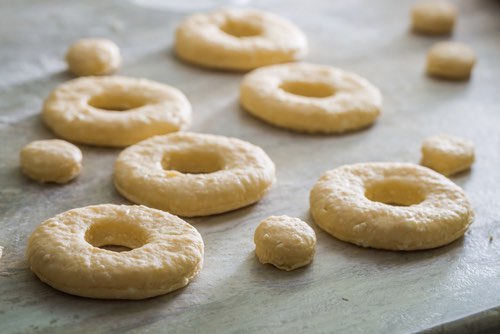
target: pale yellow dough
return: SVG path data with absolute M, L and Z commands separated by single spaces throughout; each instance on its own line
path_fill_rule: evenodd
M 473 221 L 474 215 L 473 210 L 463 190 L 447 178 L 425 167 L 407 163 L 360 163 L 342 166 L 324 173 L 312 189 L 310 195 L 311 212 L 315 222 L 318 226 L 338 239 L 362 246 L 390 250 L 410 250 L 429 249 L 445 245 L 461 237 Z
M 119 48 L 116 44 L 109 40 L 101 38 L 85 38 L 78 41 L 71 45 L 66 54 L 66 60 L 70 72 L 77 76 L 82 76 L 105 75 L 114 73 L 119 67 L 121 64 L 121 57 Z
M 183 130 L 191 124 L 191 105 L 183 93 L 173 87 L 149 80 L 118 76 L 108 76 L 106 77 L 83 77 L 66 82 L 54 90 L 45 101 L 42 116 L 46 125 L 59 136 L 65 139 L 90 145 L 120 147 L 127 146 L 152 136 Z
M 427 55 L 427 72 L 429 75 L 445 79 L 456 80 L 467 80 L 470 76 L 476 61 L 476 57 L 474 51 L 468 46 L 462 43 L 452 42 L 439 42 L 432 46 Z
M 141 206 L 103 204 L 74 209 L 58 215 L 44 222 L 37 227 L 29 239 L 27 250 L 27 258 L 32 271 L 44 282 L 56 289 L 75 295 L 92 298 L 115 299 L 142 299 L 167 293 L 185 286 L 198 274 L 203 264 L 204 245 L 202 238 L 195 228 L 179 218 L 165 212 Z M 129 247 L 130 251 L 116 252 L 99 247 L 114 245 Z
M 260 200 L 275 181 L 275 165 L 262 149 L 247 142 L 238 139 L 212 135 L 191 133 L 176 133 L 148 139 L 126 149 L 120 154 L 115 164 L 114 182 L 118 191 L 130 201 L 167 211 L 182 216 L 202 216 L 220 213 L 244 207 Z
M 422 145 L 422 159 L 421 164 L 434 170 L 446 176 L 451 175 L 470 169 L 475 159 L 474 146 L 472 142 L 450 135 L 443 134 L 426 138 Z
M 315 253 L 316 237 L 314 230 L 306 223 L 299 219 L 286 216 L 271 216 L 262 221 L 257 228 L 254 235 L 255 251 L 260 262 L 264 264 L 269 263 L 282 270 L 290 271 L 299 268 L 308 264 L 312 261 Z
M 179 58 L 193 64 L 211 68 L 233 70 L 250 70 L 261 66 L 292 61 L 299 59 L 305 56 L 307 52 L 307 41 L 305 35 L 293 24 L 287 20 L 267 12 L 253 9 L 223 9 L 212 13 L 193 15 L 184 20 L 176 30 L 175 51 Z
M 20 163 L 23 173 L 31 178 L 40 182 L 53 182 L 62 184 L 68 182 L 76 177 L 80 173 L 82 166 L 82 154 L 79 148 L 72 144 L 65 141 L 64 140 L 42 140 L 31 142 L 22 149 L 20 153 Z
M 429 0 L 419 2 L 413 6 L 411 13 L 413 31 L 424 34 L 433 35 L 449 34 L 453 32 L 457 16 L 457 9 L 452 3 L 442 0 L 436 0 L 428 1 Z
M 240 102 L 244 109 L 255 116 L 274 125 L 302 132 L 340 133 L 366 127 L 373 123 L 380 114 L 382 106 L 382 97 L 378 89 L 363 78 L 353 73 L 329 66 L 306 63 L 292 63 L 263 67 L 246 74 L 240 86 Z

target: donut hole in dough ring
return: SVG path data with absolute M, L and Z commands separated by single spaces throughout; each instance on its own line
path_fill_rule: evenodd
M 173 87 L 149 80 L 118 76 L 107 76 L 105 77 L 82 77 L 66 82 L 55 89 L 45 101 L 42 116 L 45 123 L 52 131 L 62 138 L 72 141 L 91 145 L 121 147 L 130 145 L 152 136 L 178 131 L 187 128 L 191 121 L 191 106 L 188 100 L 180 91 Z
M 69 210 L 44 222 L 37 227 L 29 239 L 27 250 L 27 258 L 32 271 L 44 282 L 57 289 L 70 294 L 86 297 L 112 299 L 142 299 L 167 293 L 185 286 L 201 270 L 203 263 L 204 246 L 202 238 L 196 229 L 181 219 L 168 213 L 142 206 L 133 206 L 105 204 Z M 105 249 L 109 245 L 124 246 L 128 251 L 118 252 Z
M 308 63 L 291 63 L 263 67 L 246 74 L 240 86 L 240 102 L 243 108 L 253 115 L 271 124 L 288 129 L 302 132 L 321 133 L 340 133 L 366 127 L 372 124 L 380 114 L 382 106 L 382 97 L 378 89 L 363 78 L 355 74 L 333 67 Z
M 390 250 L 408 250 L 429 249 L 445 245 L 461 237 L 472 222 L 474 216 L 472 208 L 462 189 L 444 176 L 428 168 L 408 163 L 361 163 L 352 165 L 347 165 L 325 172 L 312 189 L 310 195 L 311 212 L 315 222 L 318 226 L 338 239 L 362 246 Z
M 120 154 L 115 164 L 114 182 L 118 191 L 130 201 L 170 212 L 177 215 L 189 217 L 216 214 L 240 208 L 256 202 L 262 198 L 275 181 L 275 165 L 261 148 L 239 139 L 212 135 L 179 132 L 172 134 L 150 138 L 126 149 Z
M 192 15 L 183 21 L 176 30 L 175 51 L 179 58 L 196 65 L 212 68 L 244 71 L 271 64 L 293 61 L 304 57 L 307 52 L 307 41 L 305 35 L 293 24 L 285 19 L 264 11 L 252 9 L 222 9 L 212 13 Z

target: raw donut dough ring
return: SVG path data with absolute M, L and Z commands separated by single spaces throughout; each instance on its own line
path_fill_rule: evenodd
M 154 137 L 127 148 L 119 156 L 115 164 L 114 182 L 118 192 L 131 201 L 187 217 L 211 215 L 237 209 L 259 201 L 275 181 L 275 165 L 261 148 L 238 139 L 212 135 L 191 133 L 175 133 L 167 135 Z
M 429 249 L 445 245 L 461 237 L 472 222 L 474 215 L 471 206 L 462 189 L 447 178 L 425 167 L 407 163 L 361 163 L 351 165 L 347 165 L 325 172 L 312 189 L 310 196 L 311 212 L 315 222 L 318 226 L 338 239 L 362 246 L 390 250 L 410 250 Z M 390 205 L 386 203 L 394 203 L 399 206 Z
M 179 58 L 196 65 L 211 68 L 244 71 L 267 65 L 292 61 L 303 58 L 307 52 L 307 41 L 305 35 L 293 24 L 289 21 L 267 12 L 253 9 L 224 9 L 208 14 L 195 14 L 184 20 L 176 30 L 175 51 Z
M 29 177 L 40 182 L 53 182 L 61 184 L 66 183 L 75 178 L 80 173 L 82 166 L 82 154 L 79 148 L 72 144 L 62 140 L 54 139 L 52 140 L 42 140 L 34 141 L 23 147 L 20 153 L 20 162 L 23 173 Z
M 176 88 L 149 80 L 118 76 L 106 77 L 83 77 L 71 80 L 61 85 L 52 92 L 45 102 L 42 114 L 44 122 L 54 133 L 67 140 L 93 145 L 119 147 L 127 146 L 152 136 L 182 130 L 189 126 L 191 119 L 191 106 L 186 97 Z
M 382 97 L 378 89 L 358 75 L 328 66 L 306 63 L 292 63 L 290 64 L 275 65 L 257 69 L 245 75 L 240 88 L 240 102 L 244 109 L 253 115 L 267 122 L 277 126 L 301 132 L 340 133 L 366 127 L 372 124 L 379 115 L 382 107 Z
M 168 213 L 142 206 L 132 206 L 104 204 L 70 210 L 56 216 L 40 224 L 32 234 L 28 242 L 27 257 L 31 269 L 41 280 L 54 288 L 70 294 L 86 297 L 108 299 L 143 299 L 167 293 L 185 286 L 202 269 L 204 248 L 203 240 L 195 228 L 179 218 Z M 111 244 L 119 244 L 133 249 L 125 252 L 115 252 L 98 247 Z
M 311 262 L 315 254 L 316 236 L 314 231 L 308 224 L 297 218 L 285 216 L 272 216 L 263 220 L 258 226 L 254 234 L 255 252 L 260 262 L 264 264 L 269 263 L 282 270 L 290 271 L 305 266 Z

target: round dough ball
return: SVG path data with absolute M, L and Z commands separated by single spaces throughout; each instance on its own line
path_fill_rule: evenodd
M 457 15 L 457 10 L 452 3 L 445 1 L 422 1 L 413 6 L 411 13 L 413 31 L 424 34 L 433 35 L 437 35 L 448 34 L 452 32 L 454 27 Z
M 114 73 L 118 69 L 121 64 L 121 57 L 119 48 L 116 44 L 109 40 L 101 38 L 87 38 L 76 41 L 77 42 L 70 46 L 66 54 L 66 60 L 70 72 L 77 76 L 105 75 Z
M 262 221 L 257 228 L 254 235 L 255 251 L 260 262 L 264 264 L 269 263 L 282 270 L 290 271 L 309 264 L 312 260 L 315 254 L 316 236 L 314 230 L 306 223 L 299 219 L 286 216 L 271 216 Z
M 63 184 L 75 178 L 80 173 L 82 166 L 82 154 L 79 148 L 72 144 L 63 140 L 53 139 L 55 140 L 41 140 L 32 142 L 24 147 L 20 153 L 20 162 L 23 173 L 31 178 L 40 182 L 53 182 Z
M 446 176 L 455 174 L 470 168 L 474 161 L 475 157 L 473 143 L 458 137 L 443 134 L 441 135 L 432 136 L 424 140 L 422 147 L 422 165 L 430 168 Z
M 440 42 L 432 46 L 427 55 L 427 72 L 429 75 L 445 79 L 456 80 L 465 80 L 470 77 L 473 67 L 476 61 L 476 57 L 474 51 L 468 46 L 462 43 L 452 42 Z
M 118 147 L 128 146 L 153 136 L 183 130 L 191 124 L 191 105 L 183 93 L 176 88 L 151 80 L 119 76 L 91 76 L 73 79 L 62 84 L 52 91 L 45 101 L 42 113 L 43 122 L 59 137 L 75 142 L 92 145 Z

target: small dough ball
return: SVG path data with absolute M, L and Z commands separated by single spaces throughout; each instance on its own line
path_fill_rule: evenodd
M 440 42 L 432 46 L 427 55 L 427 72 L 429 75 L 441 78 L 455 80 L 465 80 L 470 77 L 473 67 L 476 61 L 476 57 L 474 51 L 468 46 L 462 43 L 452 42 Z
M 119 67 L 121 63 L 121 58 L 120 51 L 117 45 L 110 40 L 99 38 L 85 38 L 87 39 L 82 39 L 71 45 L 66 54 L 66 60 L 70 72 L 77 76 L 105 75 L 114 73 Z
M 269 263 L 283 270 L 290 271 L 309 264 L 312 260 L 315 252 L 316 236 L 314 230 L 306 223 L 297 218 L 285 216 L 271 216 L 262 221 L 257 228 L 254 235 L 255 251 L 260 262 L 264 264 Z
M 455 23 L 457 15 L 457 10 L 452 3 L 445 1 L 422 1 L 413 6 L 411 13 L 412 25 L 413 31 L 424 34 L 433 35 L 439 35 L 452 33 Z
M 65 183 L 76 177 L 81 171 L 82 154 L 79 148 L 67 141 L 57 140 L 43 140 L 31 142 L 22 149 L 20 155 L 20 162 L 23 173 L 35 180 L 42 182 L 48 182 Z
M 447 176 L 469 169 L 473 163 L 475 158 L 473 143 L 458 137 L 443 134 L 441 135 L 431 136 L 424 140 L 422 147 L 422 159 L 421 164 Z

